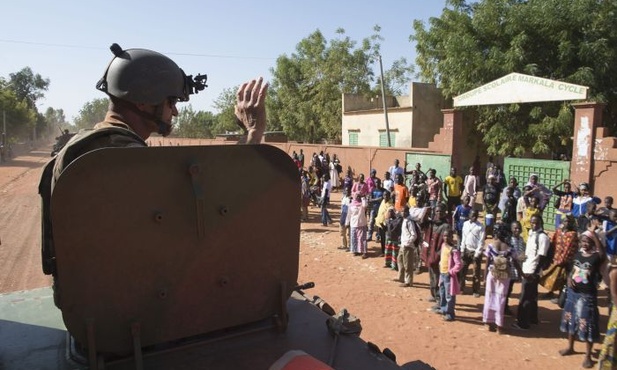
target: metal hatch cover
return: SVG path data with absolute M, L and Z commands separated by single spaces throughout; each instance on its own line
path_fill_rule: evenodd
M 261 320 L 279 314 L 297 281 L 298 273 L 300 225 L 300 193 L 297 169 L 287 154 L 275 147 L 265 145 L 131 148 L 105 148 L 85 154 L 66 168 L 56 184 L 50 201 L 63 320 L 69 332 L 81 343 L 88 343 L 88 327 L 99 352 L 124 353 L 133 350 L 132 325 L 139 324 L 141 345 L 145 347 Z

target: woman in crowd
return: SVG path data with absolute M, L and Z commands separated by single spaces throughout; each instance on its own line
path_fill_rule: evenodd
M 579 244 L 580 250 L 574 255 L 571 273 L 567 280 L 568 287 L 566 292 L 567 296 L 561 320 L 560 330 L 568 335 L 568 347 L 559 351 L 560 355 L 565 356 L 574 354 L 574 342 L 576 338 L 586 343 L 586 349 L 585 358 L 582 364 L 583 368 L 591 368 L 593 364 L 591 357 L 593 344 L 599 337 L 599 315 L 597 303 L 597 294 L 598 278 L 600 274 L 600 269 L 605 257 L 604 249 L 592 233 L 586 232 L 581 235 Z
M 336 163 L 339 161 L 335 153 L 333 159 L 333 160 L 329 162 L 329 173 L 332 186 L 333 189 L 338 189 L 341 185 L 338 168 L 340 165 L 340 163 Z
M 543 273 L 540 279 L 540 283 L 548 292 L 545 298 L 553 298 L 553 292 L 560 292 L 566 283 L 567 271 L 578 248 L 578 234 L 576 230 L 576 220 L 569 214 L 564 220 L 560 228 L 557 228 L 552 238 L 552 244 L 555 248 L 554 257 L 550 266 Z M 553 303 L 557 303 L 556 297 Z
M 566 217 L 567 215 L 571 215 L 572 210 L 573 200 L 576 195 L 576 193 L 572 191 L 571 187 L 571 183 L 566 179 L 552 189 L 554 195 L 558 196 L 558 200 L 555 205 L 556 212 L 555 213 L 555 228 L 558 229 L 561 223 L 562 218 Z M 563 184 L 563 191 L 557 189 Z
M 503 334 L 504 316 L 507 296 L 512 276 L 511 271 L 513 267 L 522 274 L 518 260 L 517 251 L 509 244 L 510 234 L 509 225 L 498 223 L 494 229 L 494 241 L 489 245 L 485 252 L 487 259 L 486 266 L 486 282 L 485 299 L 483 311 L 483 322 L 487 325 L 489 331 L 496 331 L 500 334 Z

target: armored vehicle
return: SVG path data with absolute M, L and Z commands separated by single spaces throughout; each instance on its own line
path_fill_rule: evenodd
M 56 137 L 56 141 L 53 145 L 51 155 L 52 157 L 58 154 L 62 149 L 75 134 L 76 133 L 71 133 L 67 130 L 65 130 L 60 136 Z
M 298 285 L 300 225 L 298 172 L 290 159 L 282 150 L 266 145 L 232 146 L 133 148 L 105 148 L 86 153 L 69 165 L 55 183 L 49 207 L 53 231 L 53 245 L 45 245 L 43 252 L 46 272 L 55 271 L 55 287 L 4 295 L 0 297 L 0 336 L 2 369 L 417 369 L 430 368 L 420 362 L 398 365 L 392 352 L 360 339 L 361 322 L 343 308 L 337 312 L 322 300 L 306 293 L 311 284 Z M 260 179 L 246 185 L 242 178 Z

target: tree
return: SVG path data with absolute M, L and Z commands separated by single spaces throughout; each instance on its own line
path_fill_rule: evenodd
M 188 107 L 183 107 L 175 119 L 176 127 L 173 132 L 176 136 L 188 138 L 213 138 L 213 130 L 216 120 L 215 116 L 210 112 L 205 112 L 201 111 L 195 112 L 190 104 Z
M 49 107 L 45 112 L 43 116 L 44 127 L 37 127 L 37 132 L 41 132 L 46 129 L 52 135 L 60 134 L 64 129 L 69 129 L 69 125 L 66 119 L 63 109 L 56 109 Z
M 89 129 L 93 128 L 95 124 L 104 120 L 108 107 L 109 101 L 105 98 L 98 98 L 86 103 L 85 103 L 77 116 L 74 121 L 74 125 L 79 129 Z
M 291 139 L 309 142 L 314 142 L 323 138 L 341 140 L 342 104 L 342 93 L 371 95 L 371 91 L 376 89 L 372 67 L 377 60 L 376 56 L 379 51 L 379 26 L 374 26 L 375 35 L 363 40 L 360 45 L 346 36 L 343 28 L 336 31 L 338 38 L 328 41 L 319 30 L 315 31 L 297 45 L 296 50 L 291 56 L 284 55 L 277 58 L 276 67 L 272 70 L 273 76 L 268 113 L 269 119 L 284 130 Z M 404 76 L 410 69 L 403 58 L 392 67 L 398 69 L 389 76 Z M 393 84 L 387 87 L 392 92 L 399 79 L 392 79 Z
M 413 22 L 414 33 L 410 38 L 416 43 L 418 72 L 423 81 L 437 83 L 447 98 L 458 95 L 512 72 L 516 72 L 583 85 L 591 87 L 589 99 L 607 103 L 605 121 L 614 128 L 617 121 L 617 19 L 617 2 L 600 0 L 483 0 L 469 3 L 463 0 L 447 0 L 447 5 L 439 18 L 431 18 L 427 29 L 419 19 Z M 572 135 L 572 109 L 568 103 L 549 102 L 466 108 L 465 116 L 472 119 L 476 129 L 481 135 L 490 155 L 521 155 L 529 151 L 536 153 L 564 152 Z
M 237 85 L 236 87 L 224 89 L 214 102 L 213 104 L 216 110 L 219 112 L 216 117 L 216 122 L 212 131 L 214 135 L 241 131 L 240 127 L 237 122 L 237 119 L 235 115 L 235 109 L 236 95 L 235 93 L 238 89 Z
M 47 91 L 50 82 L 49 79 L 44 78 L 39 74 L 34 74 L 30 67 L 26 67 L 18 72 L 9 74 L 10 84 L 16 95 L 19 100 L 27 101 L 29 107 L 36 110 L 36 101 L 44 96 L 44 91 Z
M 19 99 L 11 84 L 4 79 L 0 78 L 0 107 L 3 117 L 2 131 L 6 122 L 6 140 L 15 141 L 21 138 L 29 138 L 36 121 L 37 117 L 36 111 L 29 106 L 27 99 Z

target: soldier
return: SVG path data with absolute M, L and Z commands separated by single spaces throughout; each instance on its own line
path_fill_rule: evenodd
M 105 120 L 95 125 L 94 130 L 81 134 L 62 149 L 58 156 L 48 163 L 42 175 L 39 191 L 43 200 L 42 218 L 43 226 L 43 272 L 54 275 L 54 287 L 57 280 L 53 251 L 53 240 L 49 205 L 53 186 L 64 169 L 79 156 L 96 149 L 107 147 L 147 147 L 145 140 L 153 133 L 157 132 L 166 137 L 172 130 L 172 117 L 179 115 L 175 103 L 188 101 L 190 94 L 197 93 L 205 88 L 206 75 L 199 75 L 194 78 L 185 74 L 174 61 L 164 55 L 154 51 L 145 49 L 124 49 L 114 43 L 110 48 L 114 55 L 103 76 L 95 87 L 109 96 L 110 101 Z M 265 101 L 268 85 L 260 78 L 242 84 L 238 91 L 235 112 L 238 123 L 247 133 L 246 143 L 259 143 L 265 129 L 266 118 Z M 55 289 L 54 296 L 56 305 L 61 308 L 59 292 Z

